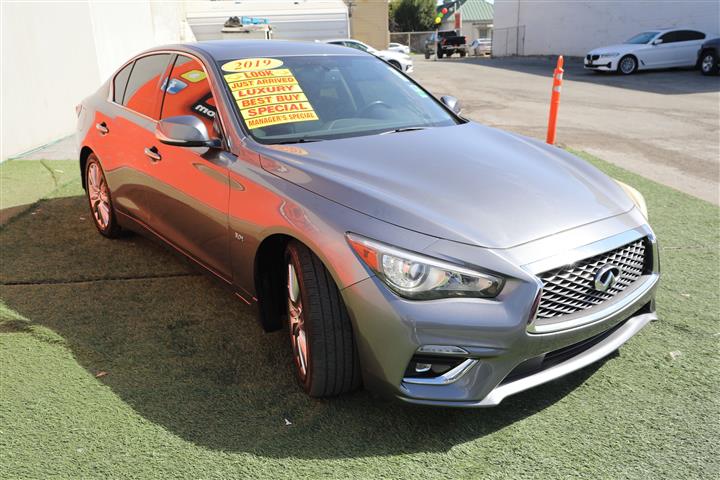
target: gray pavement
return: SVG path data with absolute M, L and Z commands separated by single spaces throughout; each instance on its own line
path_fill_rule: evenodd
M 558 121 L 558 144 L 587 152 L 659 182 L 716 204 L 720 204 L 720 77 L 703 77 L 697 70 L 670 70 L 651 72 L 639 72 L 629 77 L 585 71 L 578 59 L 570 59 L 566 64 Z M 416 55 L 413 77 L 438 96 L 449 94 L 459 98 L 463 106 L 463 114 L 478 122 L 545 140 L 554 59 L 540 58 L 485 58 L 428 60 Z
M 63 160 L 74 159 L 78 157 L 75 135 L 70 135 L 48 144 L 17 156 L 11 158 L 13 159 L 24 160 Z

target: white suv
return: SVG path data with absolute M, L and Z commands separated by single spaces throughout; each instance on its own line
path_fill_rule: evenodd
M 351 39 L 332 39 L 328 40 L 324 40 L 323 43 L 333 44 L 353 48 L 370 53 L 384 60 L 405 73 L 411 73 L 413 70 L 413 63 L 411 57 L 403 53 L 389 50 L 377 50 L 366 44 L 357 40 Z

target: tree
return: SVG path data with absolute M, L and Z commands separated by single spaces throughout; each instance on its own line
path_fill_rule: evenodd
M 436 0 L 395 0 L 391 3 L 390 10 L 390 25 L 391 31 L 411 32 L 412 31 L 428 31 L 434 28 L 433 22 L 436 15 Z

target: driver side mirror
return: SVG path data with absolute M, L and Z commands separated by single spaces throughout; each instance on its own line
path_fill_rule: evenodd
M 221 146 L 220 140 L 216 138 L 211 139 L 204 123 L 196 117 L 188 115 L 175 116 L 160 120 L 157 125 L 155 131 L 156 138 L 162 143 L 170 145 L 186 147 L 200 147 L 217 148 Z
M 459 101 L 456 97 L 452 96 L 447 96 L 441 96 L 441 101 L 445 106 L 451 110 L 456 114 L 460 114 L 461 110 L 461 106 Z
M 651 43 L 654 45 L 658 45 L 663 43 L 663 40 L 664 39 L 660 38 L 655 40 Z

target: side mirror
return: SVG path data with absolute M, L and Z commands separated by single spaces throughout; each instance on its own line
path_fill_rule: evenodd
M 216 148 L 220 146 L 220 141 L 217 139 L 211 139 L 204 123 L 196 117 L 188 115 L 175 116 L 160 120 L 157 125 L 155 131 L 156 138 L 162 143 L 170 145 L 188 147 L 203 147 Z
M 455 113 L 460 115 L 461 110 L 461 106 L 459 101 L 456 97 L 452 96 L 442 96 L 440 100 L 447 107 Z
M 654 45 L 658 45 L 663 43 L 663 39 L 660 38 L 655 40 L 651 43 Z

